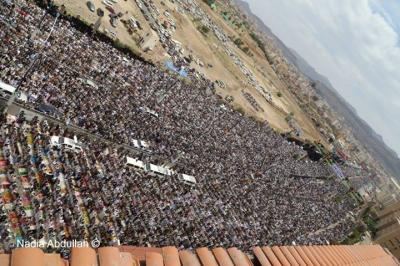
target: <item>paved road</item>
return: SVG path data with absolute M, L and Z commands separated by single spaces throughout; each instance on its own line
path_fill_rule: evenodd
M 5 106 L 7 102 L 7 100 L 5 98 L 1 97 L 0 98 L 0 108 L 6 107 Z
M 22 111 L 24 111 L 26 120 L 29 120 L 36 116 L 40 121 L 44 119 L 55 124 L 57 124 L 63 127 L 73 131 L 80 135 L 82 135 L 92 140 L 96 141 L 105 142 L 114 146 L 118 148 L 122 148 L 132 153 L 132 155 L 136 155 L 139 153 L 151 153 L 148 151 L 144 151 L 128 145 L 122 144 L 118 144 L 107 140 L 100 136 L 94 134 L 82 128 L 72 125 L 67 125 L 62 121 L 46 115 L 36 110 L 31 109 L 24 106 L 20 104 L 14 103 L 8 109 L 8 114 L 16 116 Z M 7 99 L 0 97 L 0 108 L 5 107 L 7 103 Z

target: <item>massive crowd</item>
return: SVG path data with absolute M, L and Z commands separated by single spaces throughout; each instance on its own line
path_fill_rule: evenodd
M 73 133 L 60 126 L 34 120 L 26 122 L 23 116 L 12 122 L 2 121 L 0 131 L 0 153 L 3 199 L 1 220 L 9 223 L 0 223 L 1 242 L 5 243 L 15 237 L 43 239 L 56 238 L 80 239 L 84 236 L 88 239 L 99 238 L 103 245 L 115 243 L 138 245 L 174 245 L 182 247 L 233 245 L 245 249 L 258 244 L 321 243 L 342 238 L 351 230 L 352 222 L 320 234 L 311 234 L 343 219 L 355 206 L 346 196 L 346 188 L 337 180 L 316 178 L 333 176 L 330 168 L 321 162 L 314 162 L 303 159 L 305 153 L 302 148 L 286 141 L 265 123 L 254 121 L 233 110 L 212 93 L 213 84 L 205 79 L 184 81 L 147 63 L 134 59 L 87 33 L 77 30 L 73 23 L 51 15 L 31 1 L 20 0 L 17 5 L 0 5 L 0 80 L 21 89 L 28 97 L 27 107 L 37 109 L 47 105 L 48 114 L 68 124 L 72 124 L 115 144 L 131 145 L 135 138 L 151 143 L 151 153 L 142 152 L 140 160 L 166 165 L 177 171 L 195 176 L 198 182 L 194 187 L 185 185 L 175 176 L 157 176 L 125 166 L 125 158 L 129 153 L 111 145 L 81 137 L 87 145 L 84 152 L 78 153 L 50 145 L 49 138 L 53 135 L 73 137 Z M 342 202 L 334 201 L 332 197 L 343 197 Z

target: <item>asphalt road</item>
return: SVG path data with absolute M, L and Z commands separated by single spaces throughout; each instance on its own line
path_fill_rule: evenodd
M 6 107 L 5 106 L 7 102 L 8 101 L 4 98 L 0 97 L 0 108 Z
M 35 116 L 39 118 L 40 121 L 44 119 L 56 124 L 58 124 L 84 136 L 85 136 L 94 141 L 99 141 L 108 143 L 113 145 L 118 148 L 122 148 L 128 151 L 133 155 L 136 155 L 140 153 L 144 153 L 149 154 L 151 152 L 138 149 L 134 147 L 124 144 L 118 144 L 105 139 L 101 136 L 93 134 L 89 132 L 82 128 L 76 126 L 70 125 L 66 125 L 64 122 L 32 109 L 28 108 L 16 103 L 15 103 L 10 106 L 7 113 L 16 116 L 22 111 L 26 112 L 25 113 L 25 118 L 29 120 Z M 0 109 L 6 106 L 8 100 L 0 96 Z

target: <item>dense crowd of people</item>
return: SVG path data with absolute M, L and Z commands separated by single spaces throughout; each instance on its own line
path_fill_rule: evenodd
M 21 0 L 17 4 L 0 6 L 0 80 L 22 90 L 28 97 L 27 108 L 47 108 L 48 114 L 68 125 L 74 125 L 115 144 L 131 145 L 135 138 L 151 143 L 151 153 L 143 152 L 140 156 L 141 160 L 169 166 L 178 172 L 194 175 L 198 183 L 193 187 L 181 183 L 177 177 L 155 176 L 125 165 L 125 158 L 130 153 L 101 142 L 84 139 L 86 147 L 84 152 L 78 153 L 50 145 L 49 139 L 51 135 L 74 136 L 61 126 L 35 120 L 26 122 L 23 116 L 12 122 L 0 123 L 0 151 L 3 157 L 3 200 L 1 220 L 10 222 L 0 224 L 1 242 L 11 241 L 15 236 L 39 239 L 59 238 L 78 239 L 84 237 L 88 239 L 99 238 L 103 245 L 117 243 L 135 245 L 174 245 L 187 248 L 199 246 L 235 246 L 246 249 L 254 245 L 270 244 L 315 243 L 341 239 L 351 230 L 351 222 L 328 234 L 310 234 L 342 220 L 356 204 L 346 197 L 346 189 L 340 182 L 327 178 L 333 175 L 329 166 L 304 159 L 305 152 L 298 146 L 285 140 L 265 123 L 254 121 L 233 110 L 213 93 L 213 84 L 206 79 L 185 81 L 150 64 L 134 59 L 88 33 L 78 30 L 73 23 L 48 13 L 31 1 Z M 340 203 L 331 199 L 336 194 L 344 198 Z

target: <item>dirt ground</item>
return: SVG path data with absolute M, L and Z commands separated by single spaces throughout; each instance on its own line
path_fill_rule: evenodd
M 151 31 L 151 29 L 147 23 L 142 13 L 134 1 L 119 1 L 112 6 L 116 13 L 120 12 L 124 13 L 122 19 L 127 20 L 132 17 L 139 21 L 143 29 L 134 34 L 130 35 L 128 31 L 121 21 L 118 22 L 115 28 L 111 25 L 109 16 L 110 12 L 105 7 L 101 0 L 91 0 L 96 9 L 101 8 L 104 12 L 104 16 L 101 20 L 101 24 L 98 30 L 113 38 L 115 35 L 122 43 L 131 47 L 142 56 L 146 59 L 151 60 L 158 59 L 159 55 L 165 56 L 165 51 L 159 43 L 156 46 L 154 50 L 149 53 L 143 53 L 138 45 L 136 41 L 141 35 L 145 35 Z M 89 24 L 95 24 L 98 18 L 99 18 L 96 12 L 91 12 L 86 5 L 86 1 L 78 0 L 54 0 L 55 4 L 60 5 L 64 5 L 68 14 L 75 16 L 78 16 L 83 20 Z
M 259 83 L 272 94 L 273 104 L 268 103 L 261 94 L 247 84 L 247 79 L 244 75 L 225 52 L 223 46 L 211 32 L 206 36 L 199 32 L 196 22 L 187 13 L 178 13 L 175 2 L 164 0 L 162 5 L 160 0 L 153 0 L 160 12 L 160 19 L 164 19 L 162 13 L 167 10 L 176 23 L 178 29 L 172 34 L 173 39 L 183 44 L 185 56 L 190 54 L 199 59 L 205 65 L 202 67 L 193 62 L 191 66 L 205 75 L 211 80 L 222 80 L 227 86 L 223 89 L 218 89 L 217 93 L 224 97 L 229 95 L 234 97 L 233 106 L 242 108 L 248 115 L 261 120 L 267 120 L 271 126 L 282 132 L 286 132 L 291 130 L 284 118 L 293 111 L 296 120 L 304 132 L 303 139 L 322 140 L 321 136 L 310 120 L 301 109 L 283 82 L 281 82 L 265 58 L 262 52 L 251 38 L 249 34 L 239 31 L 224 21 L 219 13 L 212 11 L 203 1 L 197 1 L 200 5 L 209 15 L 216 24 L 223 29 L 228 36 L 240 37 L 250 49 L 254 56 L 250 57 L 232 43 L 229 47 L 242 61 L 253 74 Z M 109 18 L 109 12 L 101 0 L 92 0 L 96 8 L 102 8 L 105 12 L 99 30 L 109 35 L 113 33 L 123 43 L 131 47 L 147 60 L 161 64 L 169 57 L 159 42 L 152 51 L 145 53 L 138 47 L 136 40 L 151 30 L 143 15 L 134 0 L 120 1 L 113 5 L 116 12 L 121 12 L 125 15 L 121 18 L 127 20 L 132 16 L 139 21 L 144 29 L 130 35 L 124 25 L 119 21 L 116 28 L 111 26 Z M 90 24 L 95 24 L 98 16 L 87 8 L 86 1 L 74 0 L 55 0 L 56 4 L 65 6 L 68 13 L 81 18 Z M 264 110 L 264 112 L 255 110 L 241 94 L 242 89 L 250 93 Z M 282 94 L 281 98 L 277 96 L 278 92 Z
M 268 115 L 265 116 L 272 126 L 276 127 L 279 130 L 286 131 L 291 130 L 284 119 L 291 112 L 295 114 L 295 119 L 302 129 L 304 134 L 301 138 L 305 139 L 321 141 L 325 144 L 327 144 L 319 132 L 314 126 L 310 119 L 300 107 L 297 103 L 294 97 L 288 90 L 286 86 L 277 76 L 265 58 L 263 53 L 248 33 L 244 34 L 242 32 L 238 33 L 237 29 L 233 29 L 231 25 L 224 20 L 218 13 L 211 10 L 207 5 L 200 1 L 203 9 L 208 11 L 208 13 L 216 23 L 230 35 L 240 37 L 247 47 L 248 46 L 254 55 L 252 58 L 246 54 L 240 49 L 233 44 L 231 48 L 240 58 L 246 66 L 246 67 L 250 69 L 260 83 L 272 94 L 273 102 L 273 106 L 266 101 L 261 94 L 257 92 L 254 88 L 250 88 L 246 87 L 246 90 L 251 93 Z M 255 114 L 255 111 L 248 111 L 251 116 L 259 117 L 260 114 Z M 278 92 L 282 93 L 282 97 L 277 96 Z M 285 113 L 281 112 L 282 109 Z M 248 102 L 243 99 L 246 103 Z

